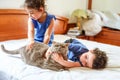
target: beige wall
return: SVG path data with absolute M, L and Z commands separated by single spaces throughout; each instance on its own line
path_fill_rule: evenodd
M 93 4 L 92 2 L 93 6 L 92 4 L 92 9 L 95 10 L 107 11 L 111 11 L 115 12 L 120 13 L 120 0 L 93 0 Z
M 3 9 L 7 9 L 5 8 L 10 9 L 20 9 L 24 2 L 24 0 L 0 0 L 0 8 Z
M 87 9 L 87 0 L 45 0 L 47 1 L 46 5 L 47 3 L 47 10 L 48 12 L 53 14 L 58 15 L 64 16 L 70 18 L 70 16 L 73 10 L 78 9 L 78 8 L 81 9 Z M 0 0 L 0 8 L 3 9 L 7 9 L 5 8 L 10 9 L 22 9 L 22 7 L 21 7 L 24 2 L 24 0 Z M 70 22 L 75 22 L 75 21 L 70 19 L 71 20 L 68 22 L 72 23 Z

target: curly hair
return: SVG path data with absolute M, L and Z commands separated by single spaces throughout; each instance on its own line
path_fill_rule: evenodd
M 95 48 L 93 51 L 93 55 L 94 53 L 96 58 L 93 60 L 93 63 L 92 68 L 95 69 L 101 69 L 105 68 L 107 64 L 108 58 L 105 52 L 100 50 L 101 49 Z
M 45 0 L 25 0 L 24 5 L 24 7 L 30 8 L 34 9 L 39 10 L 40 6 L 41 7 L 45 8 Z

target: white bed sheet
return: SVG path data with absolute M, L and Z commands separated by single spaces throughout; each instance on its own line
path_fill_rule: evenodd
M 24 63 L 20 58 L 12 57 L 11 56 L 4 53 L 3 53 L 0 48 L 0 75 L 2 71 L 3 72 L 4 72 L 8 75 L 4 75 L 7 77 L 10 76 L 9 79 L 10 80 L 120 80 L 120 48 L 119 46 L 115 46 L 106 44 L 99 43 L 91 41 L 84 40 L 80 39 L 77 40 L 79 40 L 84 44 L 90 49 L 96 48 L 97 47 L 107 52 L 109 59 L 108 63 L 107 68 L 106 68 L 102 70 L 95 70 L 87 68 L 78 67 L 74 68 L 70 68 L 69 71 L 65 71 L 57 72 L 45 69 L 41 69 L 34 66 L 31 66 Z M 7 49 L 16 49 L 28 43 L 26 39 L 21 39 L 19 40 L 12 40 L 0 42 L 0 44 L 4 44 Z M 63 35 L 55 35 L 55 41 L 61 42 L 65 41 L 65 40 L 70 38 L 70 37 Z M 20 55 L 15 55 L 18 57 L 20 57 Z M 0 76 L 1 78 L 1 74 Z

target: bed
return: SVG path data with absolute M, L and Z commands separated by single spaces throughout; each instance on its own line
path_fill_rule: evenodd
M 100 7 L 100 4 L 105 5 L 101 3 L 105 2 L 103 1 L 99 2 L 99 1 L 92 0 L 88 0 L 88 9 L 91 10 L 96 13 L 99 14 L 99 15 L 103 21 L 103 23 L 104 23 L 102 27 L 102 31 L 98 34 L 94 36 L 86 36 L 88 40 L 89 39 L 90 40 L 104 43 L 109 44 L 120 46 L 120 16 L 119 12 L 118 14 L 111 10 L 110 8 L 112 8 L 112 5 L 109 3 L 113 3 L 111 1 L 107 1 L 109 2 L 108 5 L 103 6 L 106 7 L 104 6 L 108 7 L 106 10 L 101 8 L 101 11 L 99 7 L 98 9 L 97 4 L 95 8 L 95 3 L 99 3 L 98 7 L 99 6 Z M 116 6 L 115 4 L 114 9 L 118 7 Z M 109 8 L 108 6 L 109 4 Z M 102 5 L 101 7 L 103 7 Z M 112 19 L 113 18 L 115 19 Z
M 81 67 L 70 68 L 68 71 L 60 71 L 58 72 L 46 69 L 42 69 L 37 67 L 28 65 L 23 62 L 22 61 L 19 57 L 21 56 L 19 55 L 15 55 L 14 57 L 6 54 L 0 49 L 0 80 L 119 80 L 120 78 L 120 47 L 118 46 L 100 43 L 92 41 L 85 40 L 76 38 L 74 38 L 80 41 L 84 44 L 90 49 L 96 48 L 97 47 L 107 52 L 108 57 L 108 64 L 106 68 L 102 70 L 95 70 L 87 68 Z M 27 21 L 28 17 L 25 11 L 23 10 L 15 10 L 11 9 L 3 10 L 4 9 L 0 10 L 0 44 L 4 44 L 5 45 L 7 49 L 12 50 L 12 49 L 16 49 L 26 44 L 27 44 Z M 68 19 L 64 17 L 59 16 L 55 16 L 57 17 L 57 21 L 55 23 L 55 37 L 54 41 L 61 42 L 65 41 L 67 39 L 72 38 L 66 35 L 65 35 L 68 29 L 67 23 L 68 25 Z

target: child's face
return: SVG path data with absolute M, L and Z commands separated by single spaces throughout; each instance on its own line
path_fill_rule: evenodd
M 39 10 L 28 8 L 26 8 L 26 10 L 29 16 L 30 17 L 35 20 L 36 20 L 40 19 L 43 13 L 43 9 L 41 7 Z
M 93 60 L 95 59 L 95 55 L 91 52 L 94 52 L 91 50 L 85 53 L 80 56 L 80 60 L 85 68 L 86 67 L 92 68 Z

